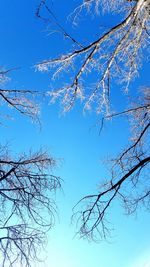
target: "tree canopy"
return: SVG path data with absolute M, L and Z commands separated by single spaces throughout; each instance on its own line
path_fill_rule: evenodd
M 98 191 L 94 194 L 90 193 L 77 202 L 73 210 L 73 218 L 76 218 L 78 233 L 81 237 L 97 240 L 106 239 L 110 233 L 108 211 L 116 199 L 123 205 L 128 215 L 136 212 L 139 206 L 145 207 L 149 212 L 150 206 L 150 189 L 149 170 L 150 156 L 149 152 L 150 106 L 150 95 L 149 84 L 144 85 L 140 91 L 136 86 L 130 97 L 130 103 L 121 110 L 116 107 L 114 112 L 112 108 L 112 99 L 115 92 L 114 87 L 121 91 L 123 87 L 124 99 L 130 90 L 130 86 L 135 87 L 134 80 L 139 75 L 144 62 L 149 65 L 149 50 L 150 22 L 149 18 L 150 12 L 150 0 L 107 0 L 82 0 L 69 16 L 70 23 L 80 31 L 80 18 L 86 18 L 87 13 L 101 17 L 111 18 L 112 14 L 115 18 L 114 24 L 107 28 L 103 27 L 97 29 L 96 37 L 91 36 L 87 39 L 74 37 L 59 21 L 47 0 L 41 0 L 38 4 L 35 14 L 37 18 L 51 25 L 67 39 L 71 42 L 70 48 L 55 58 L 49 55 L 39 63 L 33 62 L 36 70 L 50 73 L 50 79 L 59 80 L 59 87 L 45 93 L 29 90 L 5 88 L 8 73 L 14 69 L 0 69 L 0 97 L 2 105 L 7 108 L 2 111 L 1 117 L 5 118 L 5 111 L 10 109 L 39 123 L 39 107 L 36 103 L 36 95 L 43 94 L 50 97 L 52 102 L 58 100 L 64 112 L 69 112 L 80 98 L 84 110 L 96 110 L 101 132 L 107 123 L 120 117 L 124 117 L 128 119 L 131 130 L 131 137 L 128 141 L 128 145 L 120 153 L 116 158 L 111 159 L 110 175 L 99 187 Z M 38 252 L 41 245 L 45 244 L 47 231 L 54 225 L 57 208 L 52 193 L 61 187 L 61 179 L 53 174 L 53 170 L 58 162 L 44 149 L 35 152 L 23 153 L 18 155 L 17 151 L 11 154 L 8 145 L 0 144 L 0 199 L 1 207 L 0 212 L 1 216 L 0 223 L 0 252 L 2 260 L 2 267 L 19 265 L 30 267 L 33 261 L 38 259 Z
M 15 156 L 13 154 L 18 154 L 16 150 L 12 155 L 10 152 L 10 147 L 6 144 L 0 144 L 0 201 L 1 207 L 0 212 L 1 216 L 0 223 L 0 243 L 1 267 L 9 266 L 12 267 L 18 265 L 30 267 L 34 260 L 39 260 L 38 251 L 40 251 L 40 247 L 43 246 L 46 240 L 46 233 L 54 224 L 57 211 L 55 201 L 50 197 L 50 193 L 54 192 L 61 187 L 60 178 L 54 175 L 52 171 L 56 164 L 56 160 L 46 151 L 42 149 L 36 152 L 31 151 L 27 154 L 23 153 L 21 155 Z M 0 95 L 1 101 L 8 109 L 12 108 L 22 115 L 28 116 L 34 120 L 39 121 L 38 114 L 38 107 L 31 97 L 37 93 L 29 90 L 24 90 L 0 89 Z M 6 75 L 10 70 L 5 71 L 1 69 L 0 76 L 1 84 L 7 81 Z M 2 117 L 6 115 L 3 113 Z
M 117 82 L 126 94 L 129 90 L 130 84 L 134 85 L 134 78 L 140 75 L 140 70 L 144 61 L 148 61 L 149 29 L 150 0 L 127 1 L 125 0 L 112 1 L 84 0 L 81 5 L 77 6 L 70 16 L 73 24 L 78 22 L 79 17 L 84 16 L 86 11 L 93 14 L 93 10 L 98 15 L 102 11 L 110 14 L 115 13 L 116 15 L 121 14 L 120 19 L 114 26 L 97 32 L 98 37 L 92 41 L 88 41 L 77 40 L 69 34 L 59 24 L 53 13 L 47 5 L 46 1 L 41 1 L 37 11 L 37 16 L 41 19 L 42 8 L 45 8 L 50 18 L 54 20 L 56 26 L 64 36 L 70 39 L 73 44 L 71 51 L 62 51 L 62 55 L 51 59 L 46 59 L 42 62 L 37 64 L 36 67 L 39 71 L 49 71 L 54 70 L 53 78 L 57 79 L 65 76 L 66 78 L 61 80 L 62 86 L 50 92 L 49 93 L 53 101 L 59 99 L 65 112 L 69 111 L 74 106 L 76 99 L 81 99 L 84 109 L 96 108 L 97 113 L 103 114 L 100 125 L 101 130 L 105 122 L 120 116 L 126 116 L 129 120 L 132 130 L 132 135 L 128 145 L 113 161 L 109 177 L 96 194 L 90 194 L 82 198 L 75 207 L 74 214 L 77 218 L 77 224 L 81 237 L 86 237 L 98 240 L 103 238 L 107 238 L 110 233 L 108 225 L 107 211 L 115 199 L 119 199 L 126 210 L 128 214 L 135 212 L 139 205 L 144 205 L 149 210 L 150 191 L 149 176 L 149 165 L 150 161 L 149 148 L 150 108 L 150 99 L 149 86 L 147 85 L 139 92 L 139 88 L 135 88 L 135 92 L 130 100 L 130 105 L 126 106 L 124 110 L 117 112 L 111 111 L 111 105 L 113 92 L 113 88 Z M 68 78 L 65 74 L 61 76 L 61 72 L 69 72 Z M 88 78 L 91 74 L 91 80 Z

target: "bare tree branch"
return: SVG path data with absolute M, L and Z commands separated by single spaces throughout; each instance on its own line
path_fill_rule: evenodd
M 38 6 L 36 13 L 36 16 L 40 19 L 41 19 L 45 22 L 47 23 L 54 24 L 55 28 L 56 26 L 57 31 L 60 31 L 63 35 L 65 37 L 69 39 L 75 44 L 78 46 L 83 48 L 83 46 L 73 37 L 65 30 L 59 22 L 55 14 L 54 13 L 46 3 L 46 0 L 42 0 Z M 43 17 L 41 13 L 43 8 L 44 7 L 48 14 L 49 15 L 48 18 Z
M 79 228 L 79 233 L 81 237 L 86 237 L 98 240 L 109 236 L 111 229 L 106 225 L 108 224 L 107 217 L 107 213 L 110 209 L 112 202 L 119 199 L 123 203 L 124 207 L 128 214 L 135 213 L 139 205 L 144 205 L 148 211 L 150 208 L 150 191 L 149 168 L 150 159 L 149 148 L 149 142 L 148 142 L 150 135 L 150 118 L 149 91 L 148 89 L 144 92 L 144 96 L 139 96 L 139 107 L 138 104 L 138 100 L 135 101 L 135 105 L 130 109 L 123 112 L 112 114 L 112 118 L 126 114 L 129 118 L 132 124 L 134 134 L 128 147 L 123 150 L 121 154 L 112 161 L 110 173 L 111 173 L 111 178 L 101 185 L 101 189 L 99 193 L 83 197 L 77 204 L 74 209 L 74 216 L 77 217 L 77 225 Z M 140 104 L 143 103 L 143 106 Z
M 39 257 L 38 253 L 46 241 L 46 233 L 54 225 L 57 212 L 57 207 L 54 199 L 54 195 L 57 189 L 61 188 L 61 179 L 53 174 L 53 172 L 56 162 L 46 151 L 40 150 L 35 153 L 30 152 L 29 155 L 23 154 L 16 158 L 9 154 L 7 145 L 5 146 L 0 145 L 0 249 L 1 267 L 9 267 L 20 266 L 31 267 L 31 264 L 35 261 L 39 261 Z M 0 88 L 0 98 L 1 102 L 21 114 L 37 120 L 39 121 L 38 114 L 38 107 L 32 99 L 35 95 L 39 95 L 39 92 L 27 90 L 9 89 Z M 7 81 L 6 75 L 14 69 L 0 71 L 0 82 L 1 84 Z
M 45 233 L 53 226 L 57 212 L 56 204 L 49 195 L 57 189 L 61 187 L 61 183 L 60 178 L 53 175 L 52 170 L 55 165 L 55 160 L 52 158 L 45 152 L 42 150 L 36 153 L 30 153 L 29 156 L 23 155 L 17 160 L 11 158 L 7 151 L 3 158 L 0 157 L 0 201 L 1 205 L 0 214 L 0 253 L 3 258 L 3 262 L 2 267 L 8 266 L 12 267 L 19 263 L 25 266 L 30 267 L 33 260 L 37 260 L 38 250 L 44 243 L 46 238 Z M 15 226 L 14 222 L 19 222 Z
M 104 116 L 101 123 L 101 130 L 105 121 L 125 115 L 130 120 L 132 131 L 131 140 L 129 140 L 129 144 L 115 159 L 111 160 L 110 178 L 102 185 L 100 190 L 97 194 L 87 195 L 80 200 L 75 207 L 74 212 L 77 217 L 77 224 L 79 228 L 79 234 L 83 237 L 87 237 L 95 239 L 106 238 L 110 232 L 107 223 L 107 212 L 110 208 L 112 203 L 115 199 L 119 199 L 124 206 L 128 214 L 135 212 L 140 204 L 145 205 L 147 209 L 150 209 L 150 192 L 149 167 L 150 157 L 149 153 L 150 105 L 150 97 L 149 88 L 143 89 L 144 95 L 139 94 L 139 99 L 134 99 L 134 103 L 120 112 L 110 113 L 112 86 L 117 83 L 123 84 L 124 92 L 128 91 L 131 80 L 136 77 L 144 60 L 147 60 L 146 53 L 149 46 L 150 14 L 150 0 L 118 0 L 114 1 L 110 0 L 83 0 L 81 4 L 74 10 L 70 16 L 72 19 L 72 23 L 76 23 L 81 13 L 85 14 L 85 10 L 98 13 L 100 9 L 111 14 L 121 12 L 122 19 L 112 27 L 106 31 L 98 32 L 98 38 L 92 41 L 90 36 L 88 43 L 83 47 L 72 48 L 71 52 L 67 52 L 55 58 L 46 59 L 35 66 L 40 71 L 53 71 L 52 79 L 56 79 L 62 71 L 67 71 L 69 75 L 62 76 L 63 80 L 59 88 L 48 93 L 53 101 L 60 99 L 64 111 L 69 111 L 74 105 L 77 98 L 83 101 L 85 109 L 96 108 L 97 112 L 103 112 Z M 91 78 L 92 83 L 88 82 Z

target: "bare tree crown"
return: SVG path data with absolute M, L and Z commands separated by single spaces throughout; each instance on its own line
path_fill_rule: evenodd
M 148 61 L 147 50 L 149 45 L 150 27 L 150 0 L 121 0 L 115 1 L 83 0 L 80 6 L 76 7 L 71 15 L 72 23 L 76 23 L 78 19 L 79 15 L 84 15 L 85 11 L 93 10 L 97 13 L 101 10 L 112 13 L 122 13 L 122 20 L 108 30 L 102 31 L 98 30 L 98 38 L 85 44 L 76 40 L 60 27 L 61 32 L 71 40 L 74 46 L 71 52 L 67 52 L 56 58 L 48 59 L 36 65 L 36 68 L 40 71 L 54 70 L 53 75 L 54 80 L 62 72 L 68 71 L 69 75 L 64 75 L 60 88 L 49 92 L 53 102 L 59 98 L 63 107 L 64 111 L 69 111 L 74 105 L 75 101 L 79 98 L 84 104 L 84 109 L 96 108 L 97 112 L 104 112 L 104 117 L 102 120 L 102 126 L 106 120 L 120 116 L 127 116 L 131 124 L 132 132 L 132 137 L 127 147 L 121 152 L 119 156 L 112 160 L 112 167 L 110 171 L 110 178 L 106 179 L 106 183 L 102 184 L 98 193 L 88 195 L 82 198 L 74 209 L 74 216 L 77 216 L 77 223 L 80 236 L 95 239 L 100 239 L 108 237 L 110 230 L 107 216 L 107 212 L 111 206 L 112 202 L 117 199 L 121 201 L 126 209 L 127 213 L 135 212 L 140 204 L 145 206 L 149 211 L 150 195 L 149 168 L 150 159 L 149 148 L 150 110 L 150 98 L 149 87 L 143 89 L 143 93 L 139 93 L 138 99 L 133 96 L 132 103 L 128 108 L 117 113 L 112 113 L 109 108 L 111 103 L 111 95 L 113 92 L 113 86 L 117 82 L 123 86 L 125 92 L 128 91 L 130 83 L 138 74 L 144 60 Z M 43 6 L 46 5 L 46 1 L 41 1 L 42 5 L 38 9 L 38 17 Z M 92 78 L 92 83 L 89 83 L 90 74 Z M 47 8 L 48 15 L 52 12 Z
M 1 267 L 13 267 L 17 265 L 21 266 L 30 267 L 33 262 L 39 260 L 38 253 L 46 241 L 46 233 L 54 224 L 57 211 L 56 205 L 54 199 L 54 192 L 61 187 L 60 178 L 54 175 L 53 172 L 56 162 L 47 152 L 42 149 L 35 153 L 31 152 L 14 157 L 9 151 L 9 147 L 6 145 L 0 145 L 0 257 Z M 2 103 L 6 104 L 8 108 L 11 108 L 21 114 L 37 120 L 38 119 L 37 106 L 32 98 L 38 93 L 28 90 L 15 90 L 0 88 L 0 98 Z M 8 71 L 1 70 L 0 75 L 0 84 L 1 84 L 7 81 L 7 75 Z

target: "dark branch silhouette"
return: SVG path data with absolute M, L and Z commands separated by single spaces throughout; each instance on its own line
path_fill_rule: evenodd
M 150 123 L 150 104 L 149 89 L 147 88 L 144 93 L 144 95 L 139 97 L 135 102 L 134 106 L 130 109 L 125 111 L 114 114 L 112 114 L 112 118 L 124 115 L 128 116 L 133 127 L 132 132 L 133 130 L 132 140 L 127 148 L 125 148 L 119 156 L 112 160 L 112 166 L 110 172 L 110 179 L 107 179 L 105 183 L 100 186 L 100 190 L 97 194 L 84 196 L 74 208 L 74 216 L 77 216 L 77 224 L 79 228 L 79 233 L 82 237 L 86 237 L 94 239 L 100 239 L 109 237 L 110 231 L 109 224 L 107 218 L 107 212 L 110 210 L 112 202 L 119 199 L 123 204 L 128 215 L 136 211 L 140 205 L 144 205 L 148 211 L 150 207 L 150 182 L 149 177 L 150 155 L 149 151 Z M 111 118 L 111 114 L 104 119 L 106 120 Z M 81 209 L 78 207 L 81 206 Z
M 38 246 L 43 245 L 45 241 L 45 234 L 54 224 L 57 211 L 55 203 L 51 197 L 56 190 L 61 187 L 60 179 L 52 174 L 52 169 L 55 165 L 55 161 L 45 152 L 41 151 L 27 155 L 22 155 L 18 160 L 12 159 L 11 154 L 10 156 L 6 150 L 6 154 L 0 155 L 0 201 L 1 205 L 0 214 L 0 252 L 3 259 L 3 266 L 15 266 L 16 263 L 25 264 L 22 266 L 31 266 L 31 261 L 38 259 L 37 255 L 38 251 Z
M 31 267 L 32 263 L 39 260 L 39 256 L 38 253 L 46 241 L 46 233 L 54 225 L 57 212 L 57 208 L 53 197 L 57 189 L 61 187 L 61 179 L 52 173 L 57 161 L 42 149 L 35 153 L 23 154 L 15 157 L 10 154 L 8 146 L 0 145 L 0 266 L 5 267 L 23 266 L 27 267 Z M 30 98 L 40 93 L 36 91 L 11 89 L 0 89 L 0 98 L 3 103 L 7 104 L 8 109 L 11 108 L 21 114 L 37 120 L 38 118 L 38 113 L 37 105 Z M 0 73 L 0 82 L 1 84 L 7 81 L 6 75 L 13 69 L 10 70 L 2 71 Z M 16 150 L 14 154 L 18 154 Z

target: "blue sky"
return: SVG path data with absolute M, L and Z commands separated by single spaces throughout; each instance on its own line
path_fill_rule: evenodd
M 113 238 L 108 242 L 95 243 L 84 240 L 80 240 L 73 235 L 76 233 L 75 225 L 71 225 L 70 220 L 72 212 L 72 208 L 81 197 L 97 190 L 100 179 L 108 175 L 105 166 L 102 162 L 112 155 L 117 154 L 126 142 L 128 135 L 127 130 L 122 133 L 122 127 L 127 129 L 127 122 L 120 120 L 108 123 L 101 135 L 99 135 L 99 129 L 96 125 L 98 117 L 94 112 L 83 114 L 81 105 L 78 103 L 72 111 L 64 116 L 60 115 L 60 104 L 48 105 L 48 100 L 44 100 L 41 106 L 42 110 L 41 116 L 42 122 L 41 130 L 28 119 L 14 113 L 14 120 L 4 122 L 5 126 L 1 128 L 1 142 L 9 141 L 13 152 L 18 153 L 21 151 L 28 151 L 30 148 L 37 149 L 42 146 L 47 147 L 54 157 L 61 159 L 61 162 L 54 172 L 62 177 L 63 181 L 63 192 L 57 192 L 56 199 L 59 209 L 59 218 L 56 222 L 56 226 L 49 234 L 49 240 L 47 248 L 48 255 L 46 265 L 48 267 L 94 267 L 98 266 L 107 267 L 150 267 L 150 248 L 149 215 L 142 210 L 137 216 L 128 217 L 124 216 L 123 211 L 116 202 L 110 212 L 110 217 L 115 229 L 112 234 Z M 6 0 L 1 3 L 0 15 L 1 25 L 0 31 L 1 39 L 0 46 L 1 60 L 0 64 L 6 68 L 21 67 L 18 70 L 11 73 L 11 79 L 6 86 L 9 88 L 26 89 L 37 89 L 43 91 L 49 90 L 51 82 L 51 76 L 46 73 L 39 73 L 34 70 L 34 65 L 44 59 L 56 56 L 70 47 L 70 41 L 64 40 L 61 34 L 51 34 L 51 29 L 35 17 L 35 11 L 39 1 L 32 1 Z M 99 28 L 99 20 L 91 19 L 87 27 L 86 19 L 81 18 L 78 27 L 71 27 L 69 20 L 64 23 L 66 17 L 80 1 L 72 1 L 66 0 L 64 6 L 64 1 L 55 0 L 53 3 L 49 2 L 60 21 L 79 41 L 84 35 L 86 41 L 89 35 L 93 38 L 97 35 L 97 31 L 93 32 L 93 29 Z M 149 83 L 148 76 L 148 64 L 145 64 L 141 72 L 141 77 L 135 80 L 131 88 L 131 92 L 140 84 L 144 85 Z M 121 93 L 114 96 L 114 103 L 121 110 L 124 105 L 124 97 Z M 106 24 L 106 28 L 115 23 L 116 19 L 114 16 L 103 20 L 102 25 Z M 90 19 L 87 15 L 84 17 Z

